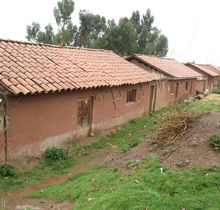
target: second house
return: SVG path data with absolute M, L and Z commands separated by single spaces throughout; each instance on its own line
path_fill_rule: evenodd
M 155 86 L 155 92 L 156 102 L 153 111 L 165 107 L 171 106 L 184 100 L 191 96 L 195 96 L 196 92 L 196 83 L 198 79 L 202 77 L 202 75 L 191 69 L 187 67 L 183 64 L 173 59 L 157 57 L 158 56 L 151 56 L 136 54 L 129 56 L 126 59 L 132 63 L 155 75 L 159 76 L 160 80 L 157 82 L 157 86 Z

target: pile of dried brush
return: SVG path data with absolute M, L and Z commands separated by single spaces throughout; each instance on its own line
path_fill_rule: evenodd
M 154 139 L 155 147 L 163 148 L 163 147 L 176 143 L 178 139 L 180 139 L 186 132 L 194 122 L 202 116 L 203 112 L 196 111 L 192 110 L 182 109 L 178 109 L 172 112 L 169 112 L 163 115 L 159 124 L 160 125 L 155 134 Z

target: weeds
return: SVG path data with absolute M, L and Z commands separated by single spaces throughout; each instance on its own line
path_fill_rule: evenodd
M 199 144 L 197 140 L 195 138 L 191 143 L 192 147 L 194 147 L 194 148 L 198 146 L 199 146 Z
M 65 173 L 66 173 L 76 164 L 74 160 L 70 159 L 66 160 L 59 160 L 55 161 L 51 160 L 44 160 L 42 161 L 30 171 L 26 171 L 17 173 L 17 176 L 9 177 L 0 179 L 0 189 L 4 189 L 7 190 L 12 189 L 16 187 L 21 187 L 30 184 L 45 180 L 47 176 L 55 175 L 59 175 Z
M 54 147 L 50 147 L 52 148 L 47 148 L 45 152 L 45 156 L 47 160 L 55 161 L 62 160 L 67 160 L 68 158 L 68 151 L 66 149 Z
M 18 173 L 15 167 L 9 164 L 3 164 L 1 165 L 0 166 L 0 176 L 5 177 L 15 177 L 19 174 Z
M 213 148 L 215 150 L 219 152 L 220 152 L 220 136 L 217 135 L 213 135 L 209 137 L 209 142 L 210 144 Z
M 220 94 L 220 87 L 217 87 L 213 89 L 212 92 L 212 93 L 216 94 Z

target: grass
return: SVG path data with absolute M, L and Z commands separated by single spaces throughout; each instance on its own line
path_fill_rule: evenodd
M 213 96 L 213 98 L 211 97 L 208 99 L 204 98 L 203 100 L 198 100 L 194 102 L 187 105 L 187 108 L 192 109 L 208 112 L 213 111 L 220 111 L 220 95 L 216 94 L 213 94 L 209 96 Z
M 88 171 L 76 175 L 70 178 L 63 183 L 54 185 L 41 189 L 29 196 L 32 198 L 43 198 L 54 200 L 58 202 L 62 202 L 66 200 L 70 200 L 74 202 L 74 210 L 82 209 L 87 210 L 99 209 L 124 210 L 141 210 L 146 209 L 150 210 L 161 209 L 167 209 L 171 210 L 182 209 L 193 209 L 200 210 L 209 209 L 216 210 L 220 208 L 219 190 L 220 188 L 220 168 L 218 167 L 211 169 L 196 168 L 186 171 L 180 173 L 164 168 L 162 174 L 160 171 L 161 165 L 159 161 L 156 157 L 150 157 L 143 161 L 138 169 L 133 169 L 130 175 L 126 177 L 119 169 L 108 169 L 98 166 Z
M 79 147 L 77 151 L 77 154 L 87 154 L 87 151 L 93 149 L 99 149 L 104 147 L 108 144 L 111 144 L 117 146 L 121 151 L 126 152 L 130 149 L 134 147 L 148 138 L 153 134 L 157 126 L 158 119 L 159 119 L 161 115 L 169 110 L 171 110 L 167 108 L 165 108 L 146 116 L 139 119 L 130 121 L 129 123 L 125 125 L 120 127 L 115 133 L 108 135 L 104 135 L 92 143 L 91 144 Z
M 216 94 L 220 94 L 220 87 L 217 87 L 213 89 L 212 92 L 212 93 Z
M 35 183 L 41 181 L 45 180 L 47 176 L 59 175 L 65 173 L 66 173 L 75 165 L 75 161 L 71 159 L 67 160 L 62 160 L 56 161 L 46 160 L 42 161 L 35 167 L 31 170 L 30 171 L 18 172 L 18 176 L 16 177 L 10 177 L 0 178 L 0 189 L 7 190 L 12 190 L 17 187 L 22 187 L 26 185 Z

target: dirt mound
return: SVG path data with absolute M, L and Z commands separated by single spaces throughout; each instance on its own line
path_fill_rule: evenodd
M 210 136 L 214 134 L 216 135 L 220 135 L 220 112 L 214 112 L 204 116 L 200 119 L 190 128 L 185 136 L 180 139 L 178 143 L 174 146 L 167 150 L 170 150 L 168 155 L 163 159 L 163 163 L 168 166 L 174 168 L 189 168 L 194 166 L 199 165 L 207 167 L 211 167 L 220 164 L 220 154 L 212 149 L 209 144 L 208 140 Z

